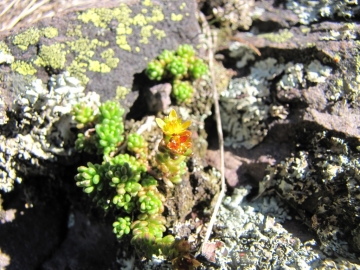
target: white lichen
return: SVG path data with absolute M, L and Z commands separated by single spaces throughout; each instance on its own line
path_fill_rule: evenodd
M 280 87 L 283 89 L 288 90 L 294 88 L 300 87 L 304 87 L 306 82 L 305 83 L 304 74 L 304 66 L 302 63 L 298 63 L 294 64 L 293 62 L 290 62 L 286 64 L 285 69 L 285 74 L 284 74 L 279 82 Z
M 242 147 L 249 149 L 261 142 L 267 133 L 267 129 L 265 121 L 270 115 L 269 106 L 266 102 L 269 98 L 270 81 L 280 74 L 284 69 L 284 65 L 277 63 L 276 59 L 272 58 L 265 59 L 267 60 L 257 62 L 251 69 L 250 75 L 243 78 L 238 78 L 231 80 L 227 90 L 222 92 L 220 101 L 221 107 L 221 114 L 223 129 L 226 135 L 224 140 L 226 146 L 231 146 L 235 148 Z
M 360 180 L 359 174 L 360 170 L 359 153 L 352 152 L 344 139 L 329 136 L 326 132 L 320 132 L 315 134 L 309 143 L 306 150 L 297 152 L 294 157 L 289 158 L 272 167 L 267 167 L 267 174 L 259 185 L 260 194 L 261 193 L 274 187 L 279 195 L 286 201 L 297 207 L 297 209 L 307 209 L 312 215 L 310 220 L 308 221 L 316 232 L 320 243 L 320 247 L 324 253 L 330 256 L 338 255 L 355 260 L 355 255 L 350 252 L 350 243 L 355 251 L 360 249 L 360 242 L 351 239 L 342 232 L 348 231 L 355 235 L 357 235 L 359 217 L 357 213 L 360 206 L 360 198 L 359 194 Z
M 223 23 L 228 25 L 235 30 L 239 28 L 246 30 L 248 30 L 252 24 L 252 14 L 255 4 L 255 0 L 229 0 L 225 1 L 221 0 L 222 1 L 216 1 L 211 5 L 214 5 L 212 9 L 214 15 L 216 19 Z M 259 13 L 258 9 L 256 14 L 260 14 Z
M 0 50 L 0 64 L 7 63 L 5 64 L 10 64 L 14 62 L 14 57 L 10 54 L 7 53 L 2 50 Z
M 305 68 L 306 72 L 306 78 L 310 81 L 316 83 L 323 83 L 325 82 L 327 77 L 329 77 L 332 71 L 332 68 L 328 66 L 324 65 L 321 64 L 320 61 L 316 60 L 314 60 Z
M 71 77 L 65 72 L 61 74 L 51 77 L 47 88 L 40 79 L 32 80 L 31 84 L 27 85 L 14 101 L 13 110 L 19 120 L 15 124 L 13 120 L 3 125 L 3 132 L 0 136 L 0 189 L 6 192 L 11 191 L 15 182 L 21 183 L 24 173 L 28 174 L 31 173 L 37 175 L 48 174 L 46 167 L 42 166 L 40 161 L 47 161 L 51 162 L 56 161 L 58 156 L 70 157 L 74 152 L 72 145 L 76 139 L 70 128 L 75 125 L 70 114 L 73 106 L 80 102 L 85 102 L 88 104 L 95 104 L 97 108 L 101 100 L 97 93 L 88 93 L 85 97 L 84 88 L 76 78 Z M 7 135 L 13 133 L 12 137 Z M 16 126 L 16 131 L 13 126 Z
M 309 24 L 312 22 L 318 21 L 323 18 L 333 18 L 337 16 L 349 19 L 355 16 L 355 14 L 359 12 L 358 0 L 319 0 L 312 1 L 302 0 L 297 0 L 295 1 L 287 1 L 286 6 L 287 9 L 291 10 L 299 17 L 300 23 L 305 24 Z
M 220 208 L 217 225 L 218 231 L 217 237 L 224 241 L 228 252 L 228 256 L 218 257 L 217 262 L 221 265 L 220 269 L 236 269 L 240 266 L 244 269 L 311 269 L 321 265 L 324 255 L 320 252 L 313 250 L 316 243 L 313 239 L 304 243 L 290 233 L 279 224 L 289 218 L 287 209 L 279 200 L 274 197 L 266 198 L 261 198 L 254 202 L 249 202 L 244 198 L 250 191 L 249 187 L 235 189 L 233 195 L 225 198 L 223 204 Z
M 241 59 L 236 62 L 236 66 L 237 68 L 241 68 L 245 67 L 248 63 L 250 61 L 256 60 L 255 59 L 254 51 L 251 48 L 245 44 L 236 41 L 231 43 L 229 47 L 229 52 L 230 50 L 229 56 L 233 58 L 239 59 Z

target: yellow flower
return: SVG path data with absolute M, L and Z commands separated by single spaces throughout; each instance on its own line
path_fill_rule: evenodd
M 188 121 L 182 122 L 182 119 L 178 117 L 176 111 L 172 109 L 169 115 L 163 120 L 159 118 L 156 118 L 156 122 L 162 131 L 167 135 L 174 136 L 174 135 L 178 135 L 184 132 L 191 125 L 191 121 Z

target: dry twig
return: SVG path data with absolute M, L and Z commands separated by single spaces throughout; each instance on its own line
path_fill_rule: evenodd
M 220 157 L 220 161 L 221 185 L 221 189 L 216 202 L 209 224 L 208 223 L 206 234 L 204 238 L 200 252 L 202 252 L 205 243 L 207 243 L 209 239 L 212 232 L 212 229 L 216 221 L 217 214 L 226 191 L 226 186 L 224 174 L 224 146 L 222 128 L 219 105 L 218 91 L 217 91 L 215 82 L 214 65 L 214 57 L 213 44 L 215 44 L 209 25 L 204 14 L 200 12 L 198 14 L 200 20 L 202 24 L 202 28 L 206 38 L 208 53 L 209 68 L 211 79 L 211 87 L 213 91 L 213 95 L 215 111 L 215 115 L 217 126 L 217 130 L 219 141 Z

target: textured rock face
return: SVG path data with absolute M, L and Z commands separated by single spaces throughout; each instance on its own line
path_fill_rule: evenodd
M 58 269 L 69 267 L 73 269 L 96 269 L 125 267 L 126 262 L 116 263 L 117 242 L 111 228 L 111 221 L 105 221 L 101 215 L 97 224 L 83 216 L 90 211 L 80 206 L 81 212 L 69 211 L 69 205 L 88 199 L 76 191 L 73 179 L 75 173 L 72 168 L 80 159 L 74 155 L 75 124 L 70 114 L 71 107 L 81 101 L 96 108 L 101 100 L 115 99 L 121 102 L 128 111 L 141 91 L 153 85 L 141 73 L 146 67 L 148 62 L 165 49 L 175 50 L 179 44 L 197 44 L 199 29 L 195 16 L 196 5 L 194 1 L 183 1 L 175 4 L 167 1 L 146 1 L 117 2 L 104 1 L 102 6 L 96 5 L 92 8 L 83 9 L 45 19 L 33 24 L 14 29 L 11 33 L 3 33 L 0 45 L 0 189 L 5 199 L 4 208 L 0 207 L 2 239 L 9 239 L 0 244 L 1 268 L 6 266 L 33 269 L 39 267 L 46 269 Z M 189 205 L 180 216 L 185 217 L 191 210 L 193 203 L 189 204 L 186 200 L 182 203 Z M 42 196 L 39 186 L 44 187 L 50 198 Z M 42 211 L 48 218 L 47 223 L 39 216 Z M 20 245 L 23 241 L 28 242 L 22 252 Z M 19 258 L 20 254 L 29 254 L 31 248 L 31 256 Z M 64 179 L 70 183 L 59 186 L 55 183 L 63 183 Z M 67 219 L 74 221 L 71 226 L 66 224 Z M 8 216 L 13 212 L 16 218 L 12 220 Z M 43 250 L 34 248 L 40 242 Z M 97 254 L 105 254 L 100 261 Z M 44 224 L 35 229 L 37 222 Z M 33 187 L 27 186 L 24 182 L 32 183 Z M 50 201 L 48 207 L 41 205 Z M 74 198 L 74 202 L 69 204 L 69 199 Z M 87 247 L 80 250 L 79 244 Z M 83 245 L 78 237 L 84 238 Z M 47 232 L 41 237 L 41 231 Z M 22 234 L 29 234 L 25 239 Z M 126 258 L 132 257 L 121 253 Z
M 221 113 L 226 146 L 225 161 L 225 175 L 228 185 L 236 190 L 223 201 L 213 239 L 224 244 L 217 257 L 214 250 L 211 262 L 202 261 L 205 266 L 232 269 L 244 264 L 262 268 L 290 266 L 303 269 L 332 267 L 357 269 L 359 261 L 359 186 L 360 92 L 359 24 L 350 22 L 359 20 L 359 7 L 356 1 L 200 1 L 204 12 L 221 29 L 216 29 L 219 51 L 216 55 L 232 73 L 216 65 L 216 84 L 220 92 Z M 160 137 L 151 124 L 154 118 L 144 116 L 170 107 L 169 84 L 155 85 L 142 74 L 148 62 L 165 49 L 174 49 L 182 43 L 197 44 L 200 30 L 195 17 L 196 1 L 143 1 L 120 4 L 108 1 L 93 8 L 79 10 L 18 28 L 2 37 L 0 49 L 0 194 L 4 200 L 0 213 L 0 239 L 12 238 L 0 244 L 0 267 L 58 269 L 117 269 L 135 265 L 134 250 L 124 242 L 118 243 L 111 231 L 111 219 L 92 208 L 90 199 L 74 186 L 72 166 L 82 157 L 73 158 L 72 142 L 74 134 L 67 129 L 75 126 L 68 114 L 70 106 L 80 100 L 92 105 L 113 98 L 118 99 L 129 113 L 125 126 L 126 131 L 142 130 L 154 146 Z M 219 172 L 212 167 L 220 168 L 219 155 L 211 135 L 209 142 L 211 150 L 207 150 L 206 132 L 210 135 L 216 134 L 214 125 L 205 126 L 204 119 L 211 115 L 211 88 L 207 83 L 196 85 L 195 99 L 189 104 L 176 107 L 182 117 L 193 120 L 194 156 L 188 164 L 191 176 L 189 180 L 168 193 L 167 222 L 174 222 L 173 234 L 190 240 L 194 248 L 200 245 L 214 198 L 219 191 Z M 162 269 L 161 259 L 154 259 L 151 263 L 137 261 L 139 269 Z M 306 224 L 304 237 L 297 238 L 300 228 L 291 224 Z M 256 201 L 249 200 L 258 194 L 260 198 Z M 141 98 L 148 99 L 147 107 Z M 43 249 L 34 248 L 40 243 Z
M 134 75 L 143 71 L 147 67 L 147 62 L 154 58 L 164 49 L 176 49 L 179 44 L 190 43 L 196 43 L 199 31 L 194 12 L 196 8 L 194 1 L 184 1 L 175 5 L 167 1 L 160 2 L 142 1 L 136 4 L 128 4 L 122 3 L 115 6 L 89 9 L 67 14 L 63 16 L 44 20 L 28 28 L 22 28 L 4 38 L 0 45 L 0 51 L 2 51 L 2 62 L 9 62 L 11 66 L 2 71 L 3 76 L 11 76 L 10 69 L 16 73 L 25 76 L 34 75 L 46 82 L 49 74 L 55 74 L 62 70 L 68 70 L 71 76 L 75 76 L 81 80 L 82 84 L 87 86 L 86 91 L 96 91 L 105 99 L 113 98 L 117 95 L 116 90 L 121 91 L 121 87 L 131 88 Z M 11 89 L 17 87 L 11 84 L 5 85 L 2 94 L 3 98 L 9 96 L 11 90 L 17 94 L 22 89 Z M 4 100 L 7 105 L 11 105 L 10 99 Z

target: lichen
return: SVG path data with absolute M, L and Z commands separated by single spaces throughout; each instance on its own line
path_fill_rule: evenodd
M 55 43 L 49 46 L 43 45 L 41 47 L 37 58 L 34 62 L 35 65 L 46 67 L 50 67 L 54 69 L 60 69 L 60 70 L 64 68 L 66 60 L 66 54 L 64 50 L 64 45 L 59 43 Z
M 269 107 L 266 102 L 269 97 L 269 91 L 270 81 L 280 74 L 284 69 L 284 64 L 277 64 L 276 60 L 272 58 L 265 59 L 267 60 L 257 62 L 251 69 L 251 73 L 248 77 L 234 79 L 230 81 L 228 89 L 222 92 L 220 102 L 222 108 L 221 112 L 222 123 L 225 134 L 225 145 L 237 148 L 243 146 L 249 149 L 253 147 L 263 140 L 267 133 L 267 129 L 265 121 L 269 116 Z
M 261 37 L 269 40 L 273 42 L 276 42 L 281 43 L 285 42 L 293 37 L 293 33 L 286 29 L 284 30 L 283 30 L 279 33 L 273 33 L 261 34 L 257 36 L 260 37 Z
M 310 81 L 316 83 L 323 83 L 325 82 L 327 77 L 331 74 L 332 68 L 328 66 L 323 65 L 317 60 L 313 60 L 306 68 L 306 78 Z
M 80 101 L 89 104 L 99 104 L 100 100 L 99 95 L 92 92 L 87 94 L 87 96 L 83 93 L 84 88 L 77 79 L 72 77 L 71 78 L 67 72 L 51 77 L 49 81 L 50 92 L 46 87 L 39 79 L 35 79 L 24 85 L 21 93 L 16 93 L 17 95 L 14 101 L 13 112 L 17 116 L 3 125 L 0 134 L 0 190 L 7 192 L 12 190 L 15 182 L 20 183 L 22 182 L 24 174 L 45 175 L 51 175 L 46 163 L 56 161 L 59 156 L 65 157 L 70 157 L 74 151 L 72 147 L 75 138 L 70 128 L 75 125 L 70 114 L 72 107 Z M 9 136 L 7 135 L 14 125 L 18 128 L 15 136 Z
M 50 39 L 58 36 L 58 29 L 54 27 L 47 27 L 43 29 L 42 28 L 42 33 L 46 38 L 50 38 Z
M 284 74 L 279 82 L 280 87 L 283 89 L 287 90 L 298 87 L 304 87 L 306 82 L 304 78 L 304 66 L 302 63 L 298 63 L 294 64 L 293 62 L 290 62 L 286 64 L 285 69 L 285 74 Z
M 24 61 L 19 60 L 15 60 L 11 65 L 12 70 L 22 75 L 34 75 L 37 71 L 33 66 L 32 64 Z
M 40 29 L 34 28 L 30 28 L 23 32 L 17 35 L 13 38 L 13 44 L 18 46 L 21 50 L 27 50 L 29 45 L 35 45 L 38 43 L 41 36 L 44 36 L 48 38 L 52 38 L 57 36 L 58 35 L 58 31 L 56 28 L 52 27 L 45 27 L 47 28 Z
M 37 44 L 41 35 L 41 31 L 39 29 L 33 28 L 29 28 L 29 29 L 15 36 L 13 40 L 13 44 L 18 46 L 21 50 L 27 50 L 29 45 L 33 45 Z
M 359 11 L 357 1 L 347 0 L 325 0 L 315 1 L 298 0 L 294 1 L 286 1 L 286 8 L 293 11 L 299 18 L 301 24 L 309 24 L 312 22 L 321 20 L 323 18 L 330 18 L 332 19 L 338 16 L 346 19 L 350 19 L 356 15 Z
M 127 37 L 133 34 L 133 29 L 140 28 L 140 38 L 139 42 L 143 44 L 149 44 L 149 39 L 153 34 L 159 41 L 167 35 L 163 30 L 155 28 L 154 24 L 164 20 L 164 16 L 161 8 L 157 5 L 153 5 L 151 1 L 146 1 L 142 4 L 149 8 L 142 9 L 140 13 L 135 14 L 131 17 L 132 11 L 126 4 L 122 3 L 118 8 L 110 9 L 101 8 L 99 9 L 90 9 L 79 14 L 78 19 L 85 23 L 92 23 L 97 27 L 108 29 L 110 22 L 114 19 L 118 21 L 118 25 L 116 29 L 116 42 L 120 49 L 131 52 L 132 48 L 128 42 Z
M 10 64 L 14 62 L 14 57 L 10 54 L 6 53 L 4 49 L 4 51 L 0 49 L 0 64 L 7 63 L 5 64 Z
M 252 16 L 254 11 L 255 1 L 253 0 L 230 0 L 226 1 L 222 0 L 221 1 L 217 1 L 210 3 L 212 10 L 214 16 L 216 21 L 220 21 L 225 27 L 230 27 L 233 31 L 239 28 L 244 30 L 248 30 L 252 24 Z
M 255 60 L 255 58 L 254 51 L 245 44 L 235 41 L 230 44 L 229 49 L 230 53 L 229 56 L 235 58 L 239 58 L 242 60 L 238 60 L 236 63 L 236 67 L 238 68 L 242 68 L 247 65 L 249 61 L 251 61 Z
M 288 215 L 288 210 L 279 200 L 274 197 L 269 198 L 267 197 L 261 198 L 254 202 L 248 202 L 244 197 L 249 194 L 251 187 L 241 187 L 234 190 L 233 195 L 225 198 L 219 212 L 217 227 L 220 232 L 219 237 L 225 244 L 226 252 L 227 256 L 217 254 L 216 262 L 220 264 L 222 269 L 234 269 L 241 265 L 243 267 L 255 267 L 261 269 L 291 267 L 295 269 L 310 269 L 321 264 L 323 255 L 312 248 L 315 244 L 314 240 L 303 243 L 299 238 L 295 237 L 279 224 L 290 218 Z
M 353 238 L 358 232 L 359 217 L 357 213 L 360 206 L 359 193 L 360 169 L 359 154 L 343 139 L 333 136 L 328 132 L 309 132 L 304 136 L 312 139 L 298 146 L 304 150 L 297 151 L 293 157 L 287 159 L 272 167 L 268 167 L 266 175 L 260 185 L 260 193 L 274 187 L 284 200 L 295 206 L 306 224 L 310 224 L 312 229 L 316 232 L 321 244 L 320 248 L 329 256 L 338 255 L 355 260 L 355 255 L 350 252 L 350 245 L 353 251 L 360 251 L 360 242 Z
M 183 19 L 183 15 L 182 14 L 178 14 L 172 13 L 171 16 L 171 20 L 174 21 L 181 21 Z

